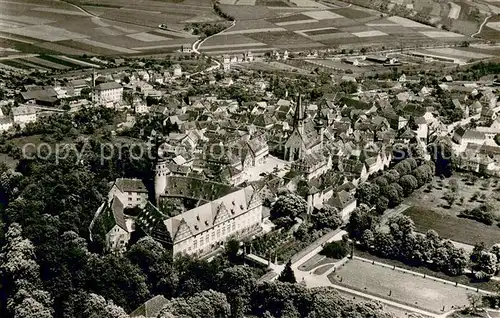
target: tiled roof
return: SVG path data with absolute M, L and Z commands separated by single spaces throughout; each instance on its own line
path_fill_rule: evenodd
M 213 226 L 226 220 L 247 212 L 246 211 L 253 200 L 261 201 L 252 186 L 249 186 L 238 190 L 229 194 L 173 217 L 165 220 L 165 224 L 168 230 L 171 234 L 174 242 L 190 237 L 213 227 Z
M 213 200 L 233 192 L 238 189 L 225 184 L 189 177 L 177 176 L 167 176 L 167 187 L 165 191 L 165 196 L 170 197 L 186 197 L 199 199 L 203 199 L 209 201 Z
M 342 209 L 349 205 L 354 199 L 354 197 L 347 192 L 343 190 L 340 191 L 335 193 L 334 194 L 327 202 L 327 204 L 328 204 L 339 209 Z
M 102 83 L 98 85 L 96 85 L 95 89 L 100 90 L 104 90 L 117 89 L 122 88 L 122 84 L 121 86 L 119 83 L 112 81 L 114 82 L 110 82 Z
M 16 107 L 13 107 L 12 110 L 12 114 L 15 116 L 19 116 L 35 114 L 36 113 L 36 109 L 26 106 L 20 106 Z
M 111 206 L 111 211 L 113 215 L 115 221 L 117 225 L 125 231 L 128 232 L 128 231 L 125 220 L 124 213 L 123 215 L 124 206 L 120 199 L 119 200 L 116 196 L 112 199 Z
M 147 189 L 143 181 L 139 179 L 123 178 L 118 178 L 120 179 L 116 179 L 115 184 L 121 191 L 126 192 L 136 192 L 147 193 Z

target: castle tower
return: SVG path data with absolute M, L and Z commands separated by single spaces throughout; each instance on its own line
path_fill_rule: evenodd
M 165 193 L 167 186 L 168 178 L 167 178 L 170 173 L 170 171 L 167 166 L 166 158 L 164 158 L 164 152 L 161 148 L 162 140 L 158 136 L 155 141 L 155 145 L 153 147 L 153 154 L 155 157 L 155 164 L 154 173 L 155 171 L 154 180 L 154 187 L 156 204 L 158 205 L 160 196 Z
M 164 194 L 167 187 L 167 177 L 170 173 L 170 171 L 167 167 L 166 162 L 166 160 L 162 159 L 157 161 L 155 165 L 155 173 L 154 182 L 155 198 L 157 206 L 159 203 L 159 199 L 162 194 Z

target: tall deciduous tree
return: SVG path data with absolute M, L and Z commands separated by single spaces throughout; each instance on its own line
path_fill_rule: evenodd
M 306 201 L 301 197 L 295 194 L 285 194 L 280 196 L 272 207 L 270 213 L 271 219 L 284 219 L 283 223 L 290 225 L 297 216 L 303 213 L 306 213 L 308 209 Z
M 208 317 L 221 318 L 229 318 L 231 309 L 225 295 L 222 293 L 211 290 L 205 290 L 193 296 L 185 298 L 173 298 L 166 303 L 159 314 L 160 317 L 164 317 L 168 313 L 172 314 L 176 317 L 181 316 L 181 317 L 202 318 Z
M 1 294 L 2 316 L 11 315 L 16 318 L 53 318 L 52 300 L 49 294 L 43 290 L 40 278 L 40 269 L 35 258 L 35 250 L 33 244 L 27 239 L 23 238 L 21 225 L 12 222 L 6 234 L 6 244 L 2 249 L 0 253 L 0 272 L 2 279 L 0 291 Z
M 295 283 L 297 282 L 292 268 L 291 267 L 291 261 L 289 261 L 285 266 L 285 267 L 279 276 L 278 275 L 278 280 L 282 282 L 291 283 Z

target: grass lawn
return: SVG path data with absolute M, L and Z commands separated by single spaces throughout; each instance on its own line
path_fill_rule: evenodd
M 434 229 L 440 236 L 455 241 L 471 245 L 479 242 L 483 242 L 488 246 L 498 243 L 500 243 L 500 229 L 495 225 L 490 226 L 473 220 L 443 214 L 429 208 L 414 206 L 402 213 L 411 218 L 415 223 L 418 232 L 425 233 L 430 229 Z
M 325 264 L 315 269 L 314 272 L 315 275 L 322 275 L 332 268 L 332 267 L 336 265 L 333 264 Z
M 436 178 L 428 185 L 416 191 L 402 203 L 413 207 L 403 212 L 414 220 L 418 231 L 424 233 L 429 229 L 434 229 L 443 237 L 459 242 L 472 245 L 482 241 L 491 246 L 496 243 L 500 243 L 500 229 L 495 225 L 486 225 L 477 221 L 458 217 L 460 212 L 478 207 L 487 202 L 494 207 L 492 212 L 495 219 L 500 220 L 500 184 L 498 179 L 494 178 L 474 180 L 471 174 L 457 173 L 450 178 L 443 180 Z M 454 194 L 457 198 L 450 207 L 445 198 L 447 194 Z
M 327 258 L 327 257 L 320 254 L 316 254 L 309 259 L 297 268 L 302 271 L 309 271 L 325 265 L 334 263 L 340 261 L 337 259 Z
M 436 313 L 440 313 L 444 305 L 446 311 L 450 310 L 452 306 L 457 307 L 467 306 L 469 303 L 467 296 L 468 291 L 463 288 L 456 287 L 452 285 L 434 281 L 430 279 L 426 279 L 377 265 L 374 265 L 354 259 L 348 262 L 334 273 L 327 276 L 332 283 L 341 285 L 384 298 L 424 309 Z
M 441 272 L 436 272 L 426 267 L 417 267 L 411 266 L 397 260 L 383 258 L 373 255 L 368 252 L 355 248 L 354 255 L 360 257 L 395 266 L 409 270 L 450 281 L 456 282 L 460 284 L 467 285 L 476 288 L 492 291 L 497 291 L 497 283 L 493 281 L 485 282 L 471 282 L 470 278 L 465 275 L 457 276 L 449 276 Z

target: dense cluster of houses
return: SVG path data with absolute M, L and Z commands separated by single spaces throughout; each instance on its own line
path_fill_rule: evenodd
M 356 208 L 355 189 L 373 174 L 388 167 L 392 161 L 394 143 L 418 143 L 424 148 L 429 136 L 439 130 L 441 126 L 430 110 L 422 110 L 410 126 L 408 119 L 382 106 L 383 102 L 369 103 L 359 98 L 342 98 L 339 103 L 331 96 L 326 96 L 317 104 L 304 101 L 297 95 L 293 100 L 280 99 L 240 104 L 233 100 L 221 100 L 213 96 L 191 96 L 187 105 L 180 101 L 151 108 L 150 113 L 160 113 L 179 126 L 179 132 L 172 133 L 157 144 L 158 158 L 156 165 L 154 183 L 150 188 L 140 180 L 118 179 L 111 188 L 109 198 L 101 207 L 95 222 L 103 217 L 108 225 L 108 248 L 115 251 L 123 250 L 137 228 L 161 241 L 172 244 L 174 253 L 205 255 L 217 249 L 228 237 L 253 235 L 260 230 L 260 226 L 267 216 L 262 205 L 274 201 L 282 191 L 296 192 L 307 200 L 310 211 L 329 205 L 339 209 L 345 219 Z M 141 212 L 136 212 L 135 207 L 141 207 Z
M 165 136 L 153 136 L 150 143 L 158 155 L 153 181 L 130 179 L 117 179 L 110 187 L 109 196 L 99 209 L 91 225 L 92 233 L 98 221 L 105 225 L 108 248 L 113 251 L 123 251 L 138 230 L 172 246 L 174 253 L 206 255 L 217 249 L 230 236 L 252 236 L 261 230 L 261 224 L 268 216 L 267 207 L 283 192 L 296 192 L 308 202 L 309 212 L 327 205 L 337 208 L 346 220 L 356 206 L 356 188 L 374 174 L 388 167 L 393 159 L 395 143 L 411 145 L 425 153 L 428 143 L 436 137 L 449 138 L 456 154 L 462 155 L 459 164 L 463 169 L 500 175 L 500 148 L 497 143 L 500 132 L 496 92 L 493 88 L 454 82 L 448 75 L 439 82 L 439 89 L 451 91 L 453 107 L 461 109 L 466 118 L 450 125 L 444 125 L 435 107 L 434 87 L 422 86 L 415 90 L 418 78 L 402 75 L 395 81 L 388 82 L 390 90 L 362 90 L 341 99 L 328 95 L 315 102 L 305 100 L 300 96 L 277 98 L 268 89 L 269 79 L 240 75 L 233 79 L 250 91 L 264 96 L 261 101 L 249 102 L 220 98 L 216 92 L 201 96 L 166 94 L 166 89 L 157 89 L 165 84 L 175 85 L 182 74 L 181 66 L 175 65 L 170 71 L 140 70 L 94 73 L 90 78 L 71 78 L 49 87 L 28 86 L 18 93 L 24 104 L 12 108 L 9 116 L 0 116 L 0 130 L 9 130 L 14 123 L 21 125 L 37 120 L 37 110 L 52 105 L 57 100 L 85 95 L 93 104 L 133 111 L 137 114 L 158 115 L 179 127 L 179 131 Z M 240 56 L 223 57 L 223 71 L 230 71 L 232 64 L 254 60 L 250 51 Z M 394 64 L 398 61 L 376 56 L 365 58 L 371 62 Z M 200 80 L 215 84 L 214 75 L 204 74 L 201 78 L 191 79 L 192 84 Z M 222 86 L 232 85 L 231 76 L 217 83 Z M 160 101 L 148 107 L 147 98 Z
M 159 71 L 142 69 L 111 72 L 104 70 L 99 74 L 94 71 L 90 76 L 84 74 L 53 81 L 53 85 L 26 85 L 20 89 L 6 89 L 8 98 L 2 100 L 0 106 L 12 105 L 20 103 L 21 107 L 14 107 L 12 113 L 8 116 L 0 116 L 0 131 L 7 131 L 17 124 L 22 126 L 26 123 L 36 121 L 38 112 L 62 111 L 60 106 L 66 104 L 71 108 L 81 106 L 103 106 L 118 109 L 130 109 L 138 113 L 147 113 L 149 109 L 146 104 L 146 98 L 151 97 L 159 101 L 165 92 L 156 88 L 160 85 L 172 84 L 182 78 L 183 73 L 180 65 L 176 64 L 169 70 Z M 130 101 L 124 99 L 125 93 L 129 93 L 135 98 Z

